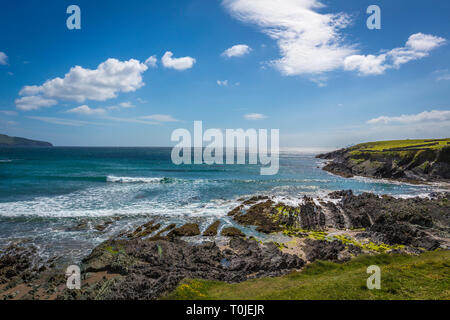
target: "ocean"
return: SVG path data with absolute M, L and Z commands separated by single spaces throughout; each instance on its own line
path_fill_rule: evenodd
M 280 156 L 280 170 L 276 176 L 261 176 L 259 165 L 173 165 L 170 158 L 171 148 L 110 148 L 55 147 L 51 148 L 0 148 L 0 248 L 4 248 L 12 242 L 30 243 L 38 247 L 43 257 L 61 256 L 75 263 L 101 242 L 127 229 L 132 229 L 152 219 L 158 220 L 163 226 L 173 223 L 197 222 L 203 231 L 211 223 L 220 218 L 224 226 L 235 224 L 226 214 L 239 204 L 239 198 L 255 195 L 271 195 L 287 203 L 294 202 L 305 195 L 323 198 L 333 190 L 352 189 L 355 193 L 370 192 L 406 197 L 429 194 L 436 187 L 406 184 L 359 177 L 348 179 L 332 175 L 322 170 L 323 160 L 316 159 L 313 153 L 301 150 L 282 152 Z M 109 221 L 113 222 L 102 232 L 94 227 Z M 237 226 L 247 233 L 262 237 L 253 230 Z M 77 228 L 81 223 L 85 227 Z

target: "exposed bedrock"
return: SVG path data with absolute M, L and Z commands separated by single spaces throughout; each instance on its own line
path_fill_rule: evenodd
M 448 238 L 450 231 L 450 209 L 448 193 L 438 194 L 432 199 L 424 198 L 416 198 L 404 199 L 365 193 L 356 196 L 351 190 L 331 192 L 328 196 L 336 201 L 326 201 L 321 200 L 318 205 L 312 198 L 303 197 L 297 206 L 289 206 L 269 200 L 263 200 L 247 207 L 242 205 L 234 209 L 230 213 L 234 220 L 245 225 L 256 225 L 259 232 L 270 233 L 285 230 L 309 230 L 322 231 L 330 228 L 340 230 L 348 230 L 361 229 L 367 237 L 377 243 L 396 244 L 423 248 L 430 250 L 440 247 L 440 238 Z
M 182 240 L 177 239 L 165 240 L 138 239 L 128 240 L 110 240 L 97 247 L 83 262 L 85 272 L 108 271 L 122 276 L 103 283 L 104 291 L 97 288 L 86 288 L 74 296 L 73 292 L 68 291 L 60 298 L 119 299 L 155 299 L 175 288 L 183 278 L 198 278 L 234 282 L 239 282 L 248 279 L 266 276 L 277 276 L 302 267 L 305 263 L 299 257 L 281 252 L 275 244 L 267 244 L 263 245 L 255 241 L 238 238 L 232 238 L 226 248 L 220 248 L 213 241 L 199 245 L 192 245 Z
M 322 169 L 344 177 L 363 176 L 375 178 L 384 178 L 401 180 L 415 183 L 427 181 L 439 181 L 450 182 L 450 139 L 435 140 L 440 141 L 441 147 L 436 147 L 437 142 L 428 141 L 427 143 L 398 148 L 378 149 L 374 147 L 377 143 L 369 143 L 318 155 L 317 158 L 330 160 Z

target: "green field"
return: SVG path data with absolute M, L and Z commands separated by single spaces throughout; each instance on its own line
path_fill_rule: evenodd
M 419 256 L 381 254 L 373 256 L 361 256 L 342 264 L 318 261 L 308 266 L 301 272 L 295 272 L 281 277 L 256 279 L 236 284 L 230 284 L 222 282 L 201 280 L 186 280 L 174 291 L 163 299 L 193 300 L 197 299 L 206 300 L 234 299 L 241 300 L 251 299 L 260 300 L 288 300 L 321 299 L 333 300 L 340 299 L 450 299 L 450 251 L 435 251 L 425 253 Z M 366 272 L 367 267 L 371 265 L 378 265 L 381 269 L 381 290 L 369 290 L 366 286 L 366 281 L 369 276 Z
M 431 139 L 423 140 L 425 139 L 417 140 L 402 140 L 382 141 L 365 143 L 359 144 L 351 148 L 351 149 L 355 150 L 372 152 L 389 151 L 393 149 L 404 149 L 405 152 L 409 149 L 417 150 L 415 149 L 427 150 L 431 149 L 436 150 L 442 149 L 443 147 L 450 146 L 450 138 L 445 139 Z

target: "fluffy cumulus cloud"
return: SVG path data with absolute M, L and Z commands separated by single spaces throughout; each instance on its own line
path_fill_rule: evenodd
M 220 86 L 228 86 L 228 80 L 217 80 L 217 84 Z
M 251 49 L 248 45 L 242 44 L 237 44 L 239 45 L 235 45 L 225 50 L 221 55 L 229 58 L 234 57 L 240 57 L 250 53 Z
M 383 74 L 388 69 L 394 68 L 398 69 L 401 65 L 411 61 L 420 59 L 428 56 L 430 51 L 442 45 L 447 41 L 443 38 L 421 33 L 417 33 L 410 36 L 405 46 L 393 49 L 385 53 L 377 55 L 351 55 L 344 60 L 344 69 L 352 71 L 356 71 L 361 75 L 376 75 Z
M 428 56 L 429 52 L 444 43 L 445 39 L 431 35 L 419 33 L 410 36 L 405 46 L 375 55 L 359 55 L 355 44 L 348 44 L 341 32 L 351 23 L 351 17 L 345 13 L 323 13 L 325 5 L 319 0 L 223 0 L 223 5 L 234 17 L 244 22 L 258 25 L 265 33 L 277 42 L 281 55 L 279 59 L 269 62 L 285 75 L 305 75 L 322 86 L 326 80 L 324 73 L 341 69 L 357 72 L 361 75 L 375 75 L 384 73 L 388 68 L 399 68 L 402 64 Z
M 7 63 L 8 57 L 4 52 L 0 52 L 0 65 L 6 65 Z
M 111 58 L 102 63 L 94 70 L 84 68 L 80 66 L 75 66 L 62 78 L 58 77 L 47 81 L 43 84 L 39 86 L 26 86 L 18 93 L 23 96 L 40 96 L 53 99 L 60 99 L 81 102 L 88 100 L 102 101 L 117 97 L 118 92 L 131 92 L 135 91 L 143 86 L 142 73 L 148 69 L 147 65 L 134 59 L 126 61 L 121 61 Z
M 196 59 L 186 56 L 188 57 L 175 58 L 173 57 L 173 53 L 169 51 L 167 51 L 163 56 L 161 60 L 162 63 L 165 68 L 171 68 L 180 71 L 186 70 L 192 68 L 196 61 Z
M 266 116 L 262 114 L 258 113 L 248 113 L 250 114 L 245 114 L 244 117 L 245 119 L 250 120 L 260 120 L 266 118 Z
M 90 107 L 86 105 L 82 105 L 82 106 L 77 107 L 67 111 L 69 113 L 74 113 L 84 115 L 102 115 L 106 114 L 106 110 L 102 108 L 90 108 Z
M 429 122 L 445 122 L 450 121 L 450 110 L 433 110 L 431 111 L 425 111 L 417 114 L 413 114 L 396 116 L 388 117 L 390 116 L 381 116 L 377 118 L 372 119 L 368 121 L 368 124 L 376 125 L 383 124 L 413 124 Z
M 49 107 L 53 106 L 57 104 L 57 101 L 53 99 L 43 98 L 45 97 L 34 95 L 30 96 L 26 96 L 15 100 L 16 107 L 20 110 L 26 111 L 35 110 L 45 107 Z
M 281 53 L 281 58 L 272 62 L 274 66 L 286 75 L 317 74 L 333 70 L 340 67 L 344 58 L 356 52 L 352 47 L 345 44 L 339 32 L 351 22 L 349 16 L 344 13 L 330 14 L 323 14 L 315 11 L 324 7 L 320 1 L 316 0 L 224 0 L 223 3 L 233 16 L 245 22 L 253 23 L 261 27 L 263 31 L 277 42 Z

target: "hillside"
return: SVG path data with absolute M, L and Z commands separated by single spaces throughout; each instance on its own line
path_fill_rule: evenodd
M 391 254 L 384 254 L 372 256 L 360 256 L 346 263 L 338 263 L 326 261 L 318 261 L 308 265 L 302 272 L 296 272 L 280 277 L 255 279 L 233 284 L 218 281 L 204 280 L 185 280 L 175 291 L 162 298 L 168 300 L 307 300 L 341 300 L 345 299 L 378 300 L 405 299 L 450 299 L 449 284 L 449 267 L 450 251 L 446 250 L 437 251 L 424 253 L 418 256 L 414 256 Z M 381 290 L 369 290 L 366 285 L 366 281 L 369 275 L 365 272 L 370 265 L 378 265 L 381 269 Z
M 365 176 L 375 178 L 385 178 L 402 180 L 412 182 L 435 181 L 445 181 L 450 179 L 450 138 L 445 139 L 411 140 L 399 140 L 372 142 L 359 144 L 349 148 L 342 149 L 328 153 L 318 155 L 317 158 L 331 160 L 323 169 L 332 173 L 346 177 L 359 176 Z
M 54 146 L 51 143 L 42 141 L 32 140 L 24 138 L 16 137 L 11 137 L 6 135 L 0 134 L 0 147 L 50 147 Z

